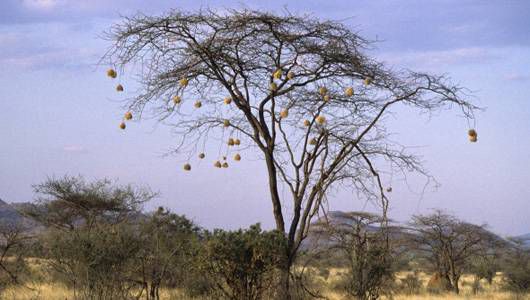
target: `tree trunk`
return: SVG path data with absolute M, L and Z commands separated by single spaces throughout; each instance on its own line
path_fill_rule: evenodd
M 459 276 L 457 275 L 453 275 L 452 278 L 452 282 L 453 290 L 458 296 L 459 292 L 459 283 L 458 285 L 459 280 Z
M 274 158 L 272 153 L 266 152 L 265 151 L 265 155 L 268 173 L 269 179 L 269 188 L 272 202 L 273 206 L 273 212 L 276 224 L 276 228 L 278 231 L 285 232 L 284 218 L 283 217 L 281 203 L 278 191 L 277 172 L 276 167 L 274 164 Z

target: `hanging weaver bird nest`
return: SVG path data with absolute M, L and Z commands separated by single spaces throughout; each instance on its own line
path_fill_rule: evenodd
M 289 114 L 288 108 L 287 110 L 286 108 L 284 109 L 280 112 L 280 118 L 283 119 L 287 118 Z
M 108 69 L 107 72 L 107 76 L 111 78 L 115 78 L 117 77 L 117 73 L 114 69 L 110 68 L 112 69 Z
M 235 139 L 234 142 L 235 145 L 239 146 L 241 142 L 239 139 Z
M 219 168 L 223 167 L 222 166 L 220 161 L 217 161 L 214 163 L 214 167 Z
M 326 118 L 324 116 L 320 115 L 316 117 L 316 119 L 317 123 L 321 125 L 325 123 L 326 122 Z
M 131 120 L 133 117 L 132 113 L 129 111 L 125 113 L 124 118 L 127 120 Z
M 349 87 L 345 89 L 345 95 L 349 97 L 353 96 L 354 92 L 353 88 L 351 87 Z
M 330 98 L 331 97 L 327 94 L 326 94 L 323 99 L 324 99 L 325 102 L 329 102 Z
M 472 129 L 471 128 L 468 132 L 468 138 L 470 142 L 477 142 L 477 138 L 478 136 L 476 130 Z
M 199 159 L 204 159 L 205 157 L 205 153 L 201 153 L 198 155 Z
M 276 70 L 273 74 L 273 77 L 276 79 L 281 79 L 282 74 L 282 70 L 280 69 Z
M 224 103 L 228 105 L 231 104 L 232 100 L 232 98 L 230 97 L 225 97 L 224 99 Z
M 290 71 L 287 73 L 287 79 L 291 80 L 291 78 L 292 80 L 295 76 L 294 72 Z
M 241 157 L 239 153 L 238 153 L 234 155 L 234 160 L 236 161 L 240 161 L 241 159 Z
M 225 119 L 223 122 L 223 126 L 225 127 L 229 127 L 231 123 L 230 122 L 228 119 Z
M 179 80 L 179 83 L 181 87 L 185 87 L 187 86 L 189 82 L 187 78 L 183 78 Z
M 325 96 L 326 95 L 328 91 L 326 87 L 320 87 L 319 89 L 319 93 L 321 96 Z
M 126 126 L 125 122 L 121 122 L 119 125 L 119 128 L 123 130 L 127 127 Z
M 190 171 L 191 169 L 191 165 L 188 163 L 186 163 L 183 167 L 184 170 L 186 171 Z
M 177 96 L 172 97 L 172 100 L 174 104 L 180 104 L 182 100 L 180 96 L 176 95 Z
M 364 84 L 366 85 L 370 85 L 372 83 L 373 79 L 370 77 L 366 77 L 364 80 Z
M 225 156 L 222 157 L 223 160 L 227 160 L 227 157 Z
M 202 102 L 201 101 L 197 101 L 194 103 L 194 107 L 197 108 L 201 108 L 202 106 Z
M 234 146 L 235 142 L 236 141 L 232 138 L 229 138 L 228 141 L 228 146 Z
M 228 168 L 229 166 L 227 162 L 224 162 L 222 165 L 223 168 Z
M 311 123 L 309 120 L 305 119 L 303 122 L 303 124 L 305 127 L 309 127 Z
M 124 90 L 124 87 L 120 84 L 119 83 L 116 87 L 116 91 L 121 92 L 125 91 Z
M 277 89 L 277 84 L 274 82 L 273 81 L 270 85 L 270 90 L 272 91 L 276 91 Z
M 315 138 L 311 138 L 309 142 L 310 145 L 316 145 L 317 144 L 317 140 Z
M 391 191 L 392 193 L 392 187 L 389 187 L 385 190 L 390 193 Z

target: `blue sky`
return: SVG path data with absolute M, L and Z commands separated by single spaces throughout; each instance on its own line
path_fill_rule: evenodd
M 411 214 L 427 212 L 433 208 L 441 208 L 473 222 L 489 224 L 494 231 L 506 235 L 530 232 L 530 45 L 530 1 L 497 1 L 462 0 L 430 1 L 205 1 L 1 0 L 0 5 L 0 198 L 10 202 L 34 199 L 31 185 L 43 181 L 47 176 L 82 175 L 90 179 L 105 177 L 128 183 L 146 184 L 162 195 L 148 206 L 163 205 L 190 217 L 205 227 L 237 228 L 260 221 L 269 228 L 273 223 L 261 161 L 251 159 L 227 172 L 213 172 L 209 161 L 195 167 L 192 173 L 181 172 L 182 158 L 164 155 L 176 143 L 168 129 L 149 120 L 131 123 L 125 132 L 116 127 L 122 115 L 120 98 L 113 91 L 113 84 L 104 75 L 105 67 L 96 65 L 108 45 L 100 35 L 122 16 L 137 13 L 158 14 L 173 8 L 190 10 L 207 7 L 220 10 L 228 8 L 249 8 L 280 12 L 285 9 L 293 13 L 308 13 L 317 18 L 342 20 L 365 37 L 380 40 L 370 54 L 396 67 L 448 74 L 457 82 L 474 91 L 474 102 L 487 109 L 477 115 L 478 144 L 467 143 L 467 122 L 454 112 L 445 112 L 428 117 L 408 112 L 399 112 L 388 120 L 397 139 L 423 156 L 426 166 L 442 185 L 435 190 L 431 185 L 422 194 L 423 182 L 412 176 L 408 185 L 399 181 L 393 182 L 390 215 L 397 220 L 406 220 Z M 353 210 L 364 208 L 364 204 L 347 192 L 339 190 L 331 196 L 330 209 Z M 133 96 L 134 84 L 129 80 L 125 96 Z

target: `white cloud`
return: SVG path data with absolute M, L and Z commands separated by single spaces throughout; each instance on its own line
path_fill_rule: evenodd
M 505 79 L 508 81 L 525 81 L 530 80 L 530 75 L 528 75 L 517 73 L 510 73 L 505 76 Z
M 22 2 L 24 6 L 30 9 L 41 10 L 51 10 L 56 7 L 60 5 L 65 4 L 65 1 L 57 0 L 23 0 Z
M 382 58 L 389 63 L 393 65 L 397 65 L 409 67 L 416 66 L 431 68 L 443 65 L 471 64 L 474 63 L 483 63 L 497 58 L 499 57 L 487 48 L 475 47 L 470 47 L 468 48 L 460 48 L 448 50 L 436 51 L 415 51 L 400 53 L 389 53 L 383 54 Z
M 67 145 L 63 147 L 63 151 L 71 153 L 83 153 L 88 151 L 83 147 L 84 146 L 79 145 Z

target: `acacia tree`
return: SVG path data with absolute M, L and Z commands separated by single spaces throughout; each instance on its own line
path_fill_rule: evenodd
M 395 71 L 363 53 L 372 44 L 339 22 L 317 20 L 312 16 L 277 15 L 256 11 L 230 10 L 222 14 L 207 10 L 190 13 L 175 10 L 161 16 L 138 15 L 126 18 L 107 33 L 107 38 L 113 43 L 102 60 L 120 71 L 132 69 L 141 84 L 140 91 L 126 102 L 125 120 L 132 119 L 132 112 L 138 117 L 152 117 L 172 126 L 179 141 L 174 151 L 187 159 L 184 169 L 189 171 L 195 155 L 213 144 L 221 147 L 214 167 L 228 167 L 228 162 L 222 163 L 221 155 L 233 154 L 235 149 L 258 150 L 268 173 L 268 184 L 277 230 L 285 232 L 288 240 L 286 270 L 293 264 L 300 243 L 306 237 L 312 217 L 317 214 L 328 190 L 340 183 L 348 184 L 365 197 L 379 199 L 385 215 L 388 203 L 381 162 L 386 161 L 385 166 L 403 171 L 414 171 L 427 175 L 417 158 L 389 139 L 384 120 L 392 108 L 399 105 L 425 112 L 454 107 L 459 109 L 466 118 L 472 118 L 475 106 L 466 101 L 461 87 L 451 84 L 445 77 L 406 71 Z M 291 192 L 282 198 L 279 192 L 282 185 Z M 112 68 L 107 74 L 115 79 L 116 71 Z M 233 160 L 241 160 L 241 155 L 236 153 Z M 198 159 L 205 158 L 201 152 Z
M 416 234 L 412 235 L 411 238 L 415 250 L 424 256 L 433 266 L 436 271 L 441 277 L 446 289 L 451 290 L 457 294 L 459 293 L 459 281 L 462 274 L 470 264 L 474 258 L 491 254 L 491 250 L 500 243 L 500 239 L 486 229 L 484 225 L 478 225 L 467 223 L 440 211 L 436 211 L 430 215 L 421 215 L 413 216 L 411 224 Z

